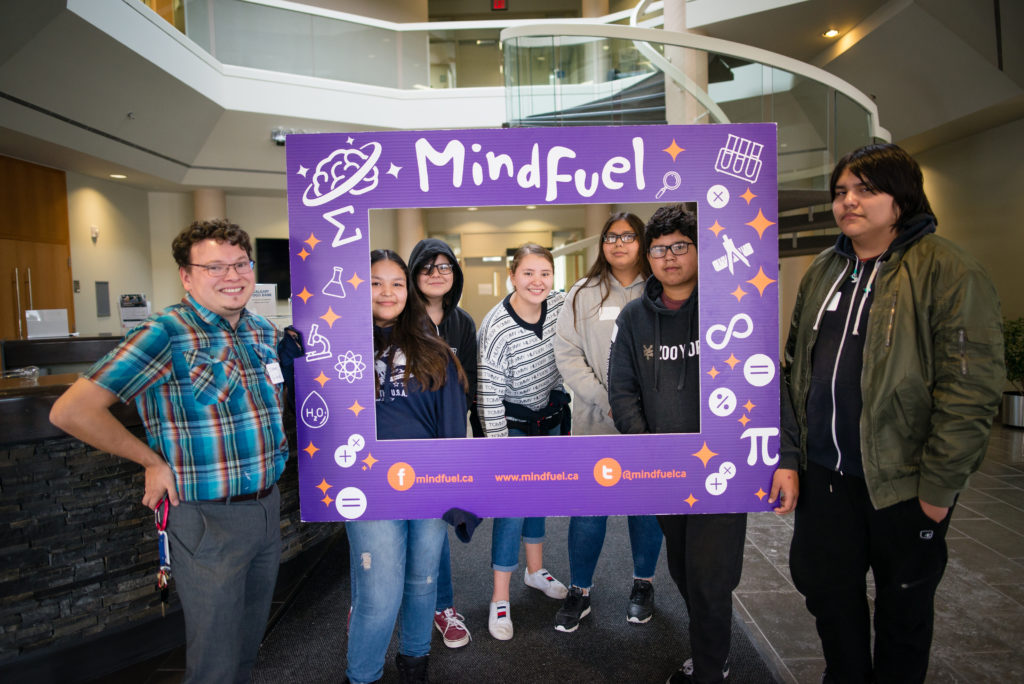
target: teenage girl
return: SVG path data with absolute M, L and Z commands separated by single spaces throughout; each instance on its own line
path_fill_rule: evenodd
M 347 678 L 354 684 L 374 682 L 381 678 L 386 653 L 400 609 L 402 614 L 397 664 L 402 682 L 426 682 L 436 591 L 436 576 L 446 525 L 442 519 L 420 520 L 358 520 L 346 522 L 350 553 L 352 610 L 349 628 Z M 411 285 L 408 270 L 400 256 L 389 250 L 371 251 L 371 289 L 377 398 L 375 403 L 378 439 L 412 439 L 464 437 L 466 433 L 465 376 L 447 344 L 434 334 L 419 298 L 407 296 Z
M 565 295 L 552 291 L 554 270 L 553 257 L 548 249 L 529 242 L 515 251 L 510 270 L 513 292 L 486 315 L 479 329 L 478 403 L 481 421 L 487 437 L 567 434 L 569 422 L 568 402 L 556 364 L 552 344 L 555 326 Z M 518 567 L 519 539 L 524 541 L 527 563 L 524 580 L 527 585 L 540 590 L 552 598 L 563 599 L 568 590 L 543 567 L 542 543 L 545 531 L 544 517 L 494 519 L 492 541 L 492 565 L 494 580 L 488 625 L 491 636 L 501 640 L 512 639 L 513 633 L 509 602 L 511 573 Z
M 477 350 L 476 325 L 469 313 L 457 306 L 461 298 L 464 280 L 461 268 L 451 247 L 441 240 L 430 238 L 419 241 L 412 251 L 409 260 L 413 278 L 413 286 L 438 334 L 451 348 L 467 376 L 470 392 L 467 396 L 473 435 L 483 436 L 474 405 L 477 377 Z M 459 648 L 469 643 L 471 637 L 462 615 L 455 610 L 449 541 L 446 534 L 443 544 L 437 580 L 437 598 L 434 615 L 434 625 L 442 636 L 445 645 L 450 648 Z
M 619 434 L 611 417 L 607 386 L 608 357 L 616 318 L 625 304 L 641 295 L 650 270 L 643 245 L 644 223 L 632 213 L 616 213 L 608 219 L 602 228 L 600 249 L 594 263 L 586 275 L 570 289 L 556 327 L 554 350 L 558 368 L 565 382 L 573 391 L 573 433 L 579 435 Z M 606 533 L 607 516 L 571 517 L 568 536 L 570 573 L 569 593 L 555 617 L 555 630 L 574 632 L 583 618 L 590 613 L 590 592 L 594 573 Z M 645 624 L 653 614 L 653 578 L 662 542 L 662 533 L 655 517 L 650 515 L 630 515 L 628 524 L 633 560 L 633 584 L 627 611 L 627 621 Z

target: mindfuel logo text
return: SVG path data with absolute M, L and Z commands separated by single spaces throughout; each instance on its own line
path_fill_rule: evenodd
M 594 467 L 593 473 L 596 483 L 608 487 L 616 485 L 621 480 L 633 481 L 638 480 L 667 479 L 685 478 L 687 475 L 685 470 L 664 470 L 660 469 L 648 470 L 623 470 L 618 462 L 612 458 L 605 458 L 598 461 Z

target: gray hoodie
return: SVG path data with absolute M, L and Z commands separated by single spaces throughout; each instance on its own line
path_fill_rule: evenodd
M 629 286 L 624 287 L 613 277 L 609 276 L 604 283 L 595 281 L 583 288 L 584 279 L 577 282 L 569 291 L 557 322 L 554 341 L 555 359 L 564 383 L 573 393 L 572 411 L 573 433 L 583 435 L 618 434 L 609 413 L 607 382 L 608 357 L 615 321 L 622 309 L 629 302 L 640 297 L 644 287 L 644 279 L 639 274 Z M 607 291 L 608 296 L 602 304 L 601 299 Z

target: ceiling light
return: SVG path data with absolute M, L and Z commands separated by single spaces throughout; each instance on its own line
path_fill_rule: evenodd
M 533 210 L 537 208 L 536 205 L 526 205 L 526 207 L 524 207 L 528 210 Z
M 467 207 L 467 211 L 474 212 L 478 210 L 478 208 L 476 207 Z
M 128 177 L 127 176 L 123 174 L 118 174 L 114 173 L 116 174 L 109 174 L 109 177 L 113 179 L 119 179 L 117 180 L 125 179 Z
M 836 37 L 839 35 L 839 31 L 835 27 L 831 27 L 823 33 L 823 37 L 831 39 Z

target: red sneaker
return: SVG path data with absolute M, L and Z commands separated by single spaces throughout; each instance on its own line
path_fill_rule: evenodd
M 456 612 L 453 607 L 449 607 L 442 612 L 435 612 L 434 617 L 434 625 L 443 637 L 445 645 L 450 648 L 458 648 L 468 644 L 471 638 L 470 634 L 464 623 L 464 617 Z

